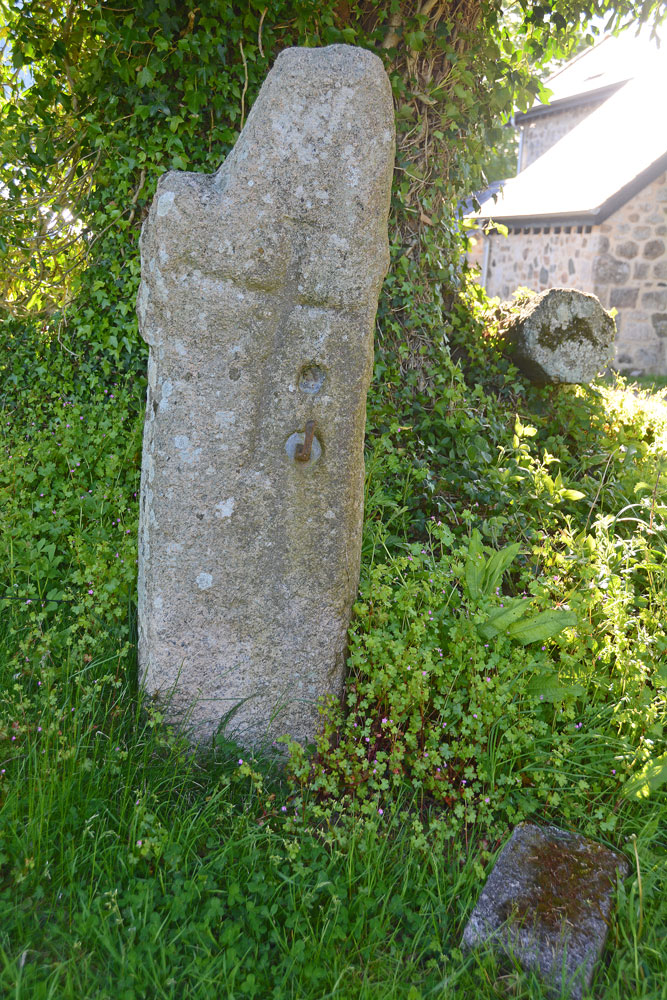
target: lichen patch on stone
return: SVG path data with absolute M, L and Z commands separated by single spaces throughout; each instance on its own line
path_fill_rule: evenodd
M 227 499 L 218 503 L 215 508 L 215 516 L 218 518 L 223 519 L 231 517 L 235 506 L 235 501 L 233 497 Z
M 163 217 L 169 213 L 174 203 L 175 195 L 173 191 L 165 191 L 159 195 L 157 203 L 157 213 L 158 217 Z

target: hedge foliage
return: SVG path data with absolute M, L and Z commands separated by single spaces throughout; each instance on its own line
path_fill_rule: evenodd
M 346 3 L 339 0 L 229 4 L 206 0 L 191 10 L 170 0 L 147 0 L 131 5 L 26 1 L 20 8 L 2 7 L 11 32 L 2 64 L 0 274 L 6 297 L 0 395 L 3 460 L 0 476 L 5 527 L 0 537 L 7 633 L 17 676 L 29 684 L 64 655 L 89 662 L 104 635 L 130 640 L 136 569 L 136 520 L 146 351 L 137 334 L 133 304 L 138 280 L 137 232 L 164 169 L 214 170 L 231 147 L 275 54 L 286 45 L 348 42 L 369 46 L 382 55 L 392 78 L 399 142 L 391 220 L 392 265 L 379 306 L 375 379 L 369 402 L 367 511 L 362 589 L 352 641 L 346 714 L 328 713 L 317 760 L 295 761 L 295 786 L 315 781 L 319 804 L 346 796 L 371 808 L 407 777 L 440 803 L 457 796 L 453 825 L 484 815 L 496 827 L 541 805 L 555 808 L 561 794 L 549 776 L 574 745 L 577 725 L 607 744 L 605 771 L 592 792 L 611 831 L 611 770 L 631 772 L 650 758 L 665 697 L 661 677 L 664 559 L 656 542 L 664 528 L 664 419 L 646 404 L 626 414 L 622 397 L 585 391 L 555 397 L 528 389 L 496 343 L 481 294 L 466 284 L 457 200 L 481 181 L 482 148 L 515 102 L 524 107 L 538 90 L 529 62 L 564 50 L 580 20 L 593 9 L 619 19 L 639 11 L 633 3 L 520 3 L 512 20 L 497 2 Z M 500 604 L 530 595 L 530 616 L 574 610 L 589 622 L 581 634 L 564 625 L 534 655 L 511 630 L 484 635 Z M 482 560 L 521 546 L 490 593 L 472 594 L 466 571 L 474 539 Z M 519 758 L 541 746 L 531 766 L 498 770 L 485 732 L 493 718 L 497 740 L 513 742 Z M 468 657 L 457 672 L 439 662 L 446 647 Z M 354 735 L 355 724 L 375 753 L 377 779 Z M 436 719 L 454 735 L 431 746 L 426 735 Z M 606 685 L 584 663 L 588 656 L 610 677 Z M 420 661 L 419 679 L 406 687 L 404 672 Z M 625 504 L 639 528 L 617 516 Z M 645 18 L 661 5 L 644 3 Z

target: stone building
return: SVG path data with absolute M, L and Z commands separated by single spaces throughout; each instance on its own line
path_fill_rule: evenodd
M 667 115 L 662 102 L 667 89 L 667 50 L 645 36 L 627 36 L 608 37 L 565 66 L 546 83 L 552 94 L 549 104 L 539 104 L 514 120 L 519 129 L 518 175 L 504 184 L 500 195 L 487 196 L 476 215 L 484 227 L 476 234 L 469 258 L 480 267 L 480 278 L 490 295 L 507 299 L 520 286 L 540 291 L 554 287 L 571 287 L 596 294 L 605 308 L 617 310 L 616 365 L 620 371 L 667 374 Z

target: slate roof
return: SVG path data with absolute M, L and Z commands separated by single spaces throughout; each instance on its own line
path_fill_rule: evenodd
M 655 59 L 645 60 L 643 73 L 625 83 L 617 83 L 614 93 L 578 125 L 517 176 L 507 181 L 497 201 L 486 199 L 476 217 L 519 226 L 566 223 L 591 225 L 600 223 L 667 168 L 667 109 L 664 102 L 667 94 L 667 48 L 662 48 Z M 564 76 L 571 64 L 563 70 L 561 94 L 567 94 L 574 85 L 574 76 Z
M 658 48 L 648 29 L 644 29 L 638 33 L 628 30 L 618 36 L 609 35 L 571 60 L 548 78 L 545 85 L 551 92 L 548 104 L 538 102 L 527 112 L 516 116 L 515 121 L 519 124 L 543 115 L 582 104 L 591 103 L 609 96 L 627 82 L 645 74 L 664 61 L 665 50 Z

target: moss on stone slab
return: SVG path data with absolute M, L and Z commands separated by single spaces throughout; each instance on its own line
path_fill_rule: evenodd
M 537 342 L 539 346 L 550 350 L 557 350 L 565 343 L 571 341 L 581 342 L 586 341 L 596 347 L 599 343 L 592 331 L 590 321 L 582 317 L 575 317 L 566 326 L 554 327 L 546 321 L 542 323 L 537 336 Z

